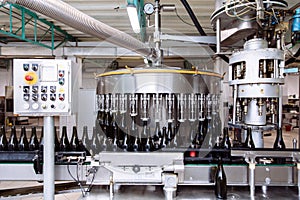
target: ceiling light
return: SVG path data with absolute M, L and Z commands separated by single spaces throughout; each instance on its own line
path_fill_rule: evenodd
M 140 26 L 138 14 L 136 6 L 132 5 L 127 5 L 127 11 L 130 21 L 132 28 L 135 33 L 140 33 Z

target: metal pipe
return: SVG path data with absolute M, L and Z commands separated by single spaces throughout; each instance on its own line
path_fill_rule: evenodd
M 216 54 L 220 54 L 221 52 L 221 24 L 220 19 L 221 21 L 220 17 L 218 20 L 217 18 L 216 25 Z
M 160 39 L 161 31 L 161 21 L 160 8 L 161 10 L 160 4 L 160 0 L 155 0 L 155 28 L 154 37 L 155 49 L 157 57 L 154 64 L 156 65 L 154 66 L 161 66 L 162 62 L 163 52 L 161 49 L 161 37 Z
M 254 197 L 255 195 L 255 161 L 251 160 L 251 162 L 249 164 L 249 179 L 250 193 L 250 197 Z
M 55 157 L 54 152 L 55 147 L 54 136 L 54 120 L 53 116 L 45 116 L 44 119 L 44 155 L 43 153 L 44 159 L 43 171 L 44 177 L 44 185 L 43 189 L 44 193 L 44 199 L 47 200 L 52 200 L 54 199 L 55 187 L 55 171 L 54 166 L 55 168 L 54 157 Z
M 297 183 L 298 187 L 298 195 L 300 198 L 300 163 L 297 163 L 297 167 L 298 177 L 297 175 L 298 181 L 298 185 Z
M 66 3 L 60 0 L 52 1 L 54 0 L 0 0 L 1 3 L 5 3 L 7 2 L 20 5 L 36 12 L 37 12 L 61 22 L 73 28 L 82 32 L 90 35 L 107 41 L 111 43 L 131 50 L 141 55 L 146 57 L 151 60 L 156 57 L 155 52 L 147 45 L 127 34 L 119 30 L 109 26 L 89 16 Z

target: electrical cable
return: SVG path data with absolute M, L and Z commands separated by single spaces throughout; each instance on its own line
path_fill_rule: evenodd
M 175 7 L 175 12 L 178 18 L 184 23 L 190 26 L 196 27 L 195 26 L 195 25 L 188 22 L 183 19 L 178 13 L 176 8 Z
M 207 35 L 204 31 L 202 27 L 196 17 L 193 11 L 190 6 L 186 0 L 181 0 L 182 5 L 183 4 L 189 15 L 196 27 L 201 36 L 205 36 Z M 217 55 L 221 58 L 226 62 L 229 63 L 229 58 L 227 56 L 220 54 L 221 55 Z M 215 52 L 216 52 L 216 47 L 212 46 L 208 46 Z
M 190 26 L 195 27 L 195 25 L 188 22 L 181 17 L 178 13 L 176 7 L 175 9 L 175 13 L 178 18 L 184 23 Z M 202 27 L 205 29 L 212 29 L 212 27 Z
M 287 65 L 288 65 L 296 61 L 297 57 L 299 57 L 300 55 L 300 47 L 295 54 L 294 53 L 293 57 L 289 58 L 285 63 Z
M 82 192 L 83 197 L 85 197 L 86 193 L 86 192 L 83 187 L 79 178 L 79 162 L 77 162 L 76 172 L 77 178 L 78 183 Z
M 86 192 L 90 192 L 93 186 L 93 183 L 95 178 L 96 172 L 94 172 L 93 175 L 91 182 L 88 187 L 86 191 Z
M 76 172 L 77 170 L 77 177 L 78 179 L 75 178 L 70 171 L 69 164 L 68 162 L 67 166 L 67 170 L 72 179 L 78 184 L 79 184 L 81 192 L 83 197 L 85 197 L 85 193 L 84 188 L 83 190 L 80 180 L 79 182 L 78 172 L 78 168 L 77 168 Z M 77 165 L 78 166 L 78 162 Z

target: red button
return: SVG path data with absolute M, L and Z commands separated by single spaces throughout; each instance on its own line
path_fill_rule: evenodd
M 196 157 L 196 152 L 195 151 L 191 151 L 190 153 L 190 157 Z
M 25 78 L 26 81 L 32 81 L 34 78 L 30 75 L 26 75 Z

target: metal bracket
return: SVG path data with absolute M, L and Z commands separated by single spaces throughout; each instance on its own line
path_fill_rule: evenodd
M 16 4 L 6 3 L 0 5 L 0 11 L 2 11 L 8 15 L 8 19 L 7 20 L 9 24 L 7 29 L 1 29 L 0 33 L 5 35 L 11 37 L 21 40 L 53 50 L 55 49 L 67 41 L 75 41 L 74 37 L 70 35 L 65 31 L 56 26 L 52 23 L 46 20 L 41 18 L 35 13 L 23 7 Z M 29 32 L 30 29 L 32 29 L 32 33 Z M 41 32 L 41 35 L 37 34 Z M 18 26 L 15 24 L 20 24 Z

